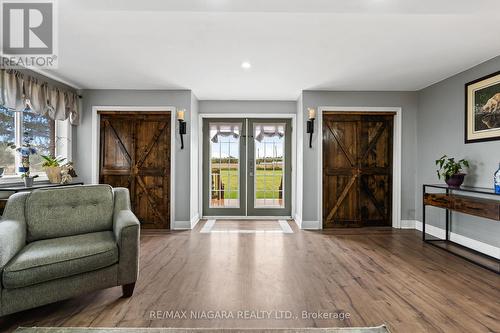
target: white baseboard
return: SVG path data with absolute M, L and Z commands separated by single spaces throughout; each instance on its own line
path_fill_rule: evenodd
M 400 223 L 400 228 L 403 229 L 415 229 L 416 227 L 416 220 L 401 220 Z
M 192 217 L 190 221 L 174 221 L 174 223 L 172 225 L 172 230 L 190 230 L 194 228 L 199 221 L 200 220 L 199 215 L 200 214 L 196 214 L 196 215 Z
M 322 228 L 321 222 L 319 221 L 302 221 L 301 224 L 301 229 L 306 230 L 321 230 Z
M 472 249 L 490 256 L 495 258 L 500 259 L 500 248 L 477 240 L 472 239 L 462 235 L 452 232 L 450 232 L 450 240 L 456 243 Z M 445 238 L 446 231 L 444 229 L 427 224 L 426 225 L 426 233 L 435 237 L 441 238 Z M 418 221 L 415 221 L 415 229 L 422 231 L 422 222 Z
M 297 225 L 299 229 L 301 229 L 302 221 L 301 215 L 300 217 L 297 213 L 296 215 L 295 213 L 294 220 Z
M 199 214 L 197 214 L 191 218 L 190 225 L 191 229 L 193 229 L 197 224 L 200 220 L 200 218 Z
M 174 223 L 172 225 L 172 230 L 190 230 L 191 228 L 191 221 L 174 221 Z

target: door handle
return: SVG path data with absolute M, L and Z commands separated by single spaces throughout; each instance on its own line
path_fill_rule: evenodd
M 253 177 L 254 175 L 254 164 L 253 159 L 249 159 L 248 162 L 249 162 L 249 166 L 248 168 L 249 172 L 248 173 L 249 177 Z

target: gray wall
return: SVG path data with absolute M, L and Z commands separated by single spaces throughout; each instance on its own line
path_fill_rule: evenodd
M 259 113 L 296 113 L 296 109 L 297 101 L 231 101 L 207 100 L 205 101 L 200 101 L 199 114 L 208 113 L 236 113 L 240 114 Z
M 73 152 L 76 169 L 79 175 L 78 179 L 87 183 L 91 183 L 91 177 L 92 159 L 91 155 L 92 149 L 91 145 L 92 139 L 92 106 L 170 106 L 179 109 L 183 108 L 187 110 L 186 115 L 186 120 L 189 124 L 191 121 L 190 111 L 192 106 L 191 102 L 192 96 L 191 91 L 186 90 L 172 91 L 151 91 L 129 90 L 85 90 L 81 92 L 83 97 L 81 114 L 82 113 L 80 126 L 76 127 L 73 133 L 73 138 L 77 137 Z M 185 149 L 180 151 L 180 139 L 178 135 L 174 149 L 176 153 L 175 170 L 175 221 L 190 221 L 190 215 L 190 140 L 191 132 L 189 129 L 187 134 L 184 138 Z M 178 134 L 178 125 L 176 121 L 175 130 Z
M 500 141 L 480 143 L 464 144 L 464 108 L 465 100 L 464 85 L 471 81 L 500 70 L 500 56 L 424 89 L 419 93 L 418 132 L 418 157 L 417 162 L 418 168 L 416 194 L 417 219 L 421 221 L 421 184 L 426 183 L 433 183 L 442 182 L 437 179 L 434 162 L 438 158 L 444 154 L 467 159 L 471 162 L 472 166 L 466 179 L 466 185 L 492 188 L 493 184 L 493 174 L 497 170 L 500 159 Z M 473 220 L 469 217 L 457 215 L 453 215 L 453 232 L 496 246 L 500 246 L 500 223 L 481 219 Z M 431 208 L 428 216 L 431 223 L 437 226 L 443 227 L 443 215 Z
M 342 92 L 320 91 L 303 91 L 302 98 L 302 120 L 304 124 L 307 120 L 307 107 L 319 108 L 323 106 L 348 107 L 402 107 L 402 182 L 401 199 L 402 203 L 401 218 L 413 220 L 415 216 L 415 192 L 416 170 L 416 133 L 418 97 L 417 92 Z M 302 220 L 315 222 L 322 220 L 318 214 L 319 194 L 321 190 L 318 186 L 318 146 L 322 141 L 318 140 L 317 131 L 313 137 L 313 149 L 309 148 L 308 136 L 305 126 L 302 126 L 303 144 L 303 159 L 304 163 L 303 178 L 303 209 Z

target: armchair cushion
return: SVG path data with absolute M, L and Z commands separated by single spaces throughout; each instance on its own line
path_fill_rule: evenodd
M 114 205 L 112 188 L 108 185 L 91 185 L 89 186 L 75 186 L 62 188 L 48 189 L 41 189 L 33 191 L 26 201 L 27 241 L 29 242 L 38 240 L 69 236 L 102 231 L 109 231 L 113 229 L 113 221 L 112 221 Z
M 29 244 L 24 248 L 5 266 L 3 274 L 3 284 L 4 288 L 9 289 L 20 288 L 56 279 L 92 271 L 102 268 L 110 266 L 118 262 L 118 249 L 113 232 L 108 231 L 80 235 L 36 241 Z

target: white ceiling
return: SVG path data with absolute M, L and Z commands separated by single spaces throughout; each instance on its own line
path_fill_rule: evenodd
M 417 90 L 500 54 L 500 0 L 237 0 L 199 0 L 151 1 L 59 0 L 58 4 L 59 18 L 59 68 L 52 73 L 81 88 L 108 89 L 191 89 L 201 99 L 296 99 L 302 90 L 313 89 L 340 90 Z M 240 66 L 244 60 L 252 64 L 251 70 L 243 70 Z

